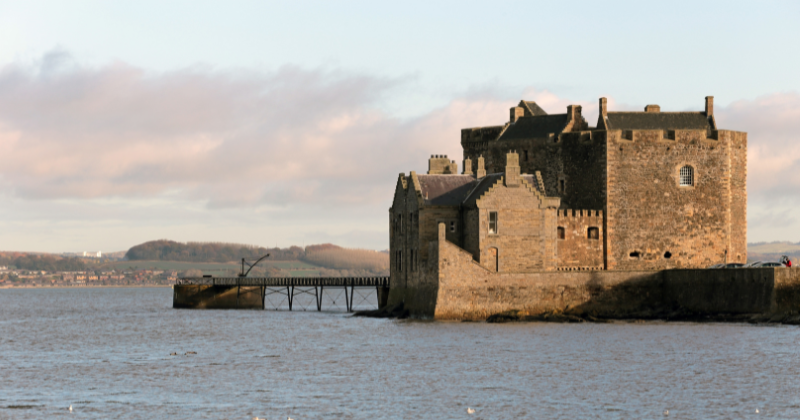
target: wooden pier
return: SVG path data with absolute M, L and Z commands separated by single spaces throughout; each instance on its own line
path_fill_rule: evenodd
M 374 288 L 379 307 L 383 307 L 388 299 L 389 277 L 264 277 L 260 278 L 236 277 L 195 277 L 182 279 L 174 286 L 173 299 L 173 308 L 211 309 L 280 309 L 276 306 L 267 308 L 267 302 L 271 302 L 270 296 L 279 296 L 282 303 L 288 301 L 289 311 L 293 310 L 296 296 L 309 295 L 314 297 L 317 311 L 323 311 L 323 298 L 325 291 L 344 290 L 346 310 L 352 313 L 356 296 L 364 297 L 364 292 Z

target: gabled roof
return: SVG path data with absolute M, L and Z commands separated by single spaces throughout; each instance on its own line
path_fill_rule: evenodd
M 568 120 L 568 114 L 555 114 L 549 115 L 519 118 L 515 123 L 509 125 L 497 140 L 515 140 L 547 137 L 550 133 L 558 135 L 566 127 Z
M 419 182 L 421 196 L 425 205 L 458 206 L 477 182 L 475 178 L 471 175 L 429 175 L 417 175 Z
M 607 112 L 609 129 L 636 130 L 665 130 L 709 129 L 713 128 L 710 123 L 708 118 L 704 112 Z
M 476 201 L 481 198 L 484 194 L 501 180 L 505 174 L 501 173 L 497 173 L 495 174 L 489 174 L 477 182 L 474 187 L 465 198 L 462 203 L 466 206 L 473 207 L 476 205 Z M 541 175 L 522 174 L 521 178 L 535 190 L 544 196 L 544 186 L 540 184 Z
M 522 107 L 526 109 L 525 116 L 541 116 L 548 115 L 546 111 L 545 111 L 540 107 L 533 101 L 526 101 L 522 100 L 518 106 Z

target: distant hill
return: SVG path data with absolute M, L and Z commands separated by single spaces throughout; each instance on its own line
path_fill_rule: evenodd
M 327 268 L 334 269 L 348 269 L 365 270 L 374 272 L 389 271 L 389 257 L 388 253 L 370 250 L 358 249 L 348 249 L 329 244 L 322 245 L 314 245 L 306 247 L 304 256 L 302 260 L 308 263 Z
M 292 247 L 285 249 L 274 248 L 270 249 L 250 245 L 213 242 L 192 242 L 184 243 L 168 240 L 156 240 L 137 245 L 129 249 L 125 255 L 127 260 L 152 260 L 198 262 L 225 262 L 240 261 L 242 257 L 249 261 L 254 260 L 269 253 L 271 260 L 297 260 L 305 253 L 301 247 Z
M 778 261 L 780 257 L 784 255 L 789 256 L 792 261 L 796 263 L 800 263 L 800 242 L 796 243 L 786 241 L 768 242 L 748 243 L 747 247 L 748 251 L 748 261 Z
M 287 248 L 267 248 L 241 244 L 193 242 L 184 243 L 168 240 L 156 240 L 133 246 L 126 254 L 126 258 L 131 261 L 166 261 L 208 263 L 221 263 L 236 262 L 244 258 L 250 263 L 263 255 L 270 254 L 268 261 L 301 261 L 320 268 L 339 271 L 341 275 L 375 274 L 388 275 L 389 265 L 389 253 L 360 249 L 350 249 L 331 244 L 308 245 L 305 249 L 295 246 Z
M 82 259 L 75 257 L 69 257 L 67 258 L 51 254 L 39 254 L 27 253 L 8 252 L 4 253 L 0 253 L 0 266 L 9 266 L 24 270 L 47 271 L 82 271 L 87 269 L 86 264 Z

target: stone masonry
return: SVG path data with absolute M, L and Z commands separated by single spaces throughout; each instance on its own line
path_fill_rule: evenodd
M 643 112 L 608 112 L 606 98 L 600 98 L 600 114 L 595 128 L 588 125 L 578 105 L 569 105 L 565 114 L 548 114 L 534 102 L 522 101 L 510 110 L 508 122 L 495 126 L 463 129 L 460 140 L 464 151 L 463 172 L 458 175 L 456 162 L 443 155 L 431 155 L 428 174 L 399 174 L 390 215 L 391 288 L 418 296 L 423 289 L 434 302 L 444 278 L 430 279 L 431 267 L 442 264 L 440 253 L 430 251 L 443 239 L 460 250 L 458 262 L 467 256 L 490 275 L 539 276 L 543 272 L 629 270 L 658 270 L 676 268 L 699 268 L 718 263 L 746 261 L 746 171 L 747 133 L 718 129 L 713 112 L 713 97 L 707 97 L 704 112 L 661 112 L 659 105 L 648 105 Z

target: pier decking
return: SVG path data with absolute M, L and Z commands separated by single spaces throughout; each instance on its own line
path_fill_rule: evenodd
M 388 277 L 259 277 L 197 277 L 180 279 L 174 288 L 173 299 L 173 307 L 178 308 L 213 309 L 280 309 L 269 299 L 272 295 L 280 297 L 280 303 L 287 301 L 289 310 L 293 310 L 296 296 L 307 295 L 314 296 L 317 310 L 323 311 L 323 297 L 326 290 L 344 290 L 346 309 L 351 313 L 355 304 L 354 299 L 357 295 L 364 299 L 364 291 L 374 288 L 377 295 L 378 306 L 382 307 L 387 300 L 390 282 Z M 271 306 L 267 307 L 269 301 Z

